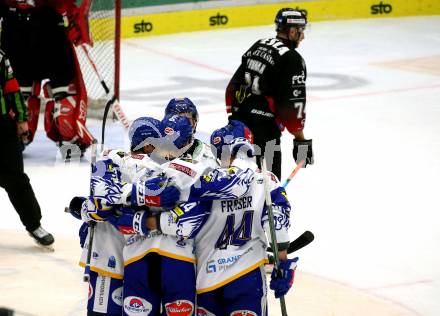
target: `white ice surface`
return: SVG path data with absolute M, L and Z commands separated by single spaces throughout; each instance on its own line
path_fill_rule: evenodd
M 306 136 L 314 139 L 315 165 L 300 171 L 287 189 L 293 208 L 292 239 L 308 228 L 314 232 L 316 239 L 310 246 L 298 252 L 300 258 L 299 269 L 363 290 L 402 305 L 421 315 L 440 315 L 440 206 L 440 17 L 430 17 L 314 23 L 299 51 L 306 60 L 309 73 Z M 199 137 L 206 139 L 212 130 L 225 124 L 224 91 L 228 81 L 240 61 L 241 54 L 257 39 L 274 35 L 272 26 L 191 33 L 143 39 L 124 40 L 122 44 L 121 104 L 130 120 L 142 115 L 161 117 L 164 105 L 173 96 L 189 96 L 198 106 L 200 112 Z M 87 161 L 65 165 L 57 159 L 55 145 L 45 137 L 42 124 L 34 143 L 25 152 L 25 168 L 42 208 L 44 227 L 55 234 L 76 235 L 79 223 L 62 211 L 73 195 L 87 194 L 89 167 Z M 22 230 L 22 226 L 4 191 L 0 189 L 0 229 L 10 228 Z M 105 142 L 111 147 L 127 147 L 126 137 L 120 124 L 108 124 Z M 284 178 L 294 169 L 291 137 L 285 133 L 282 140 Z M 100 135 L 100 121 L 89 120 L 89 127 L 96 136 Z M 408 69 L 406 60 L 417 60 L 419 66 Z M 403 61 L 399 67 L 385 67 L 383 63 L 393 63 Z M 419 65 L 427 58 L 430 62 L 424 67 Z

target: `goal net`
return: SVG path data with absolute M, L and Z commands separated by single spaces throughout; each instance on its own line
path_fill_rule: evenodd
M 92 43 L 92 46 L 86 44 L 81 46 L 76 47 L 76 50 L 88 96 L 88 117 L 102 117 L 105 106 L 113 97 L 119 98 L 119 92 L 120 24 L 121 0 L 92 0 L 89 12 L 89 26 Z

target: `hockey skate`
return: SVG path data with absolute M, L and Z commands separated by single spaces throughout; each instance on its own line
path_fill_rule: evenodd
M 89 146 L 82 144 L 81 144 L 74 142 L 74 143 L 59 141 L 57 145 L 58 145 L 61 156 L 61 159 L 65 161 L 65 162 L 69 162 L 73 160 L 77 160 L 83 158 L 86 151 Z M 94 138 L 93 142 L 97 141 Z
M 31 232 L 28 232 L 29 234 L 39 246 L 41 246 L 48 250 L 53 251 L 54 251 L 53 245 L 54 241 L 54 239 L 53 235 L 49 233 L 40 226 L 35 230 Z

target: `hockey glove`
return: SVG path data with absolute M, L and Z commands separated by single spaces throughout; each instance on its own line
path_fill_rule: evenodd
M 107 210 L 116 205 L 125 204 L 127 200 L 127 196 L 131 193 L 131 184 L 121 181 L 121 174 L 118 165 L 114 163 L 110 158 L 106 160 L 101 160 L 92 165 L 92 169 L 91 186 L 93 201 L 99 210 Z
M 87 223 L 83 223 L 80 227 L 79 229 L 79 233 L 80 243 L 81 248 L 83 248 L 86 240 L 87 238 L 89 225 Z
M 108 221 L 119 230 L 123 234 L 139 234 L 143 236 L 147 235 L 149 233 L 149 229 L 147 228 L 145 222 L 147 217 L 148 211 L 139 211 L 135 212 L 134 210 L 125 208 L 120 210 L 122 210 L 122 214 L 119 216 L 112 215 L 108 217 Z
M 279 266 L 279 270 L 274 268 L 271 275 L 270 289 L 274 290 L 275 298 L 281 297 L 287 294 L 293 283 L 294 279 L 295 270 L 297 265 L 298 257 L 293 258 L 295 259 L 289 259 L 285 261 L 280 261 Z
M 69 205 L 69 206 L 68 210 L 71 215 L 77 219 L 82 220 L 81 215 L 81 211 L 83 202 L 87 199 L 86 197 L 76 196 L 74 197 L 73 197 Z
M 89 32 L 88 17 L 88 13 L 89 7 L 82 5 L 80 7 L 76 7 L 71 8 L 70 12 L 64 12 L 63 17 L 65 24 L 67 37 L 70 42 L 76 46 L 86 44 L 92 45 L 92 43 Z M 83 3 L 87 3 L 84 0 Z
M 298 140 L 294 139 L 293 142 L 293 157 L 295 161 L 297 164 L 301 161 L 305 161 L 302 167 L 305 168 L 308 164 L 313 165 L 314 161 L 314 156 L 312 148 L 312 140 Z
M 180 192 L 175 186 L 171 185 L 167 185 L 167 180 L 163 177 L 156 177 L 150 179 L 146 181 L 139 181 L 132 186 L 131 199 L 131 206 L 148 206 L 169 208 L 173 207 L 178 200 L 180 196 Z
M 88 198 L 83 202 L 81 210 L 81 218 L 84 222 L 95 221 L 99 222 L 104 221 L 111 215 L 115 214 L 113 207 L 103 207 L 101 201 L 95 198 Z
M 120 181 L 121 179 L 121 175 L 120 168 L 118 164 L 114 163 L 112 159 L 107 159 L 103 160 L 100 160 L 93 164 L 92 167 L 92 177 L 91 175 L 92 180 L 95 179 L 101 181 Z M 93 187 L 93 180 L 92 182 L 92 189 Z

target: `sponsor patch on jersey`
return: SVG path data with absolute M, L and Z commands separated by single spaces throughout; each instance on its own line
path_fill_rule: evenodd
M 88 299 L 90 300 L 92 298 L 94 291 L 92 286 L 90 282 L 89 281 L 88 288 Z
M 118 306 L 122 306 L 123 302 L 123 298 L 122 293 L 123 287 L 119 287 L 113 291 L 111 296 L 114 303 L 118 305 Z
M 116 258 L 114 256 L 110 256 L 108 260 L 108 262 L 107 266 L 110 268 L 115 268 L 116 266 Z
M 173 302 L 165 304 L 165 308 L 167 316 L 187 316 L 192 315 L 194 310 L 194 306 L 192 302 L 187 300 L 178 300 Z
M 217 272 L 217 268 L 214 260 L 211 260 L 207 262 L 206 267 L 206 271 L 209 275 L 209 273 L 213 273 Z
M 60 110 L 61 113 L 64 114 L 70 114 L 68 113 L 72 112 L 73 109 L 67 106 L 62 106 Z
M 171 163 L 169 166 L 169 167 L 184 173 L 191 177 L 195 177 L 197 173 L 193 170 L 190 168 L 186 166 L 175 163 Z
M 142 298 L 134 296 L 129 296 L 124 299 L 124 310 L 127 315 L 132 316 L 148 316 L 152 310 L 152 304 L 146 300 Z
M 209 182 L 213 181 L 213 178 L 210 176 L 208 175 L 206 175 L 202 177 L 203 181 L 205 182 Z
M 234 311 L 229 315 L 232 316 L 257 316 L 257 314 L 255 312 L 247 310 L 236 310 L 238 311 Z
M 144 155 L 138 154 L 131 154 L 130 157 L 134 159 L 142 160 L 144 157 Z

